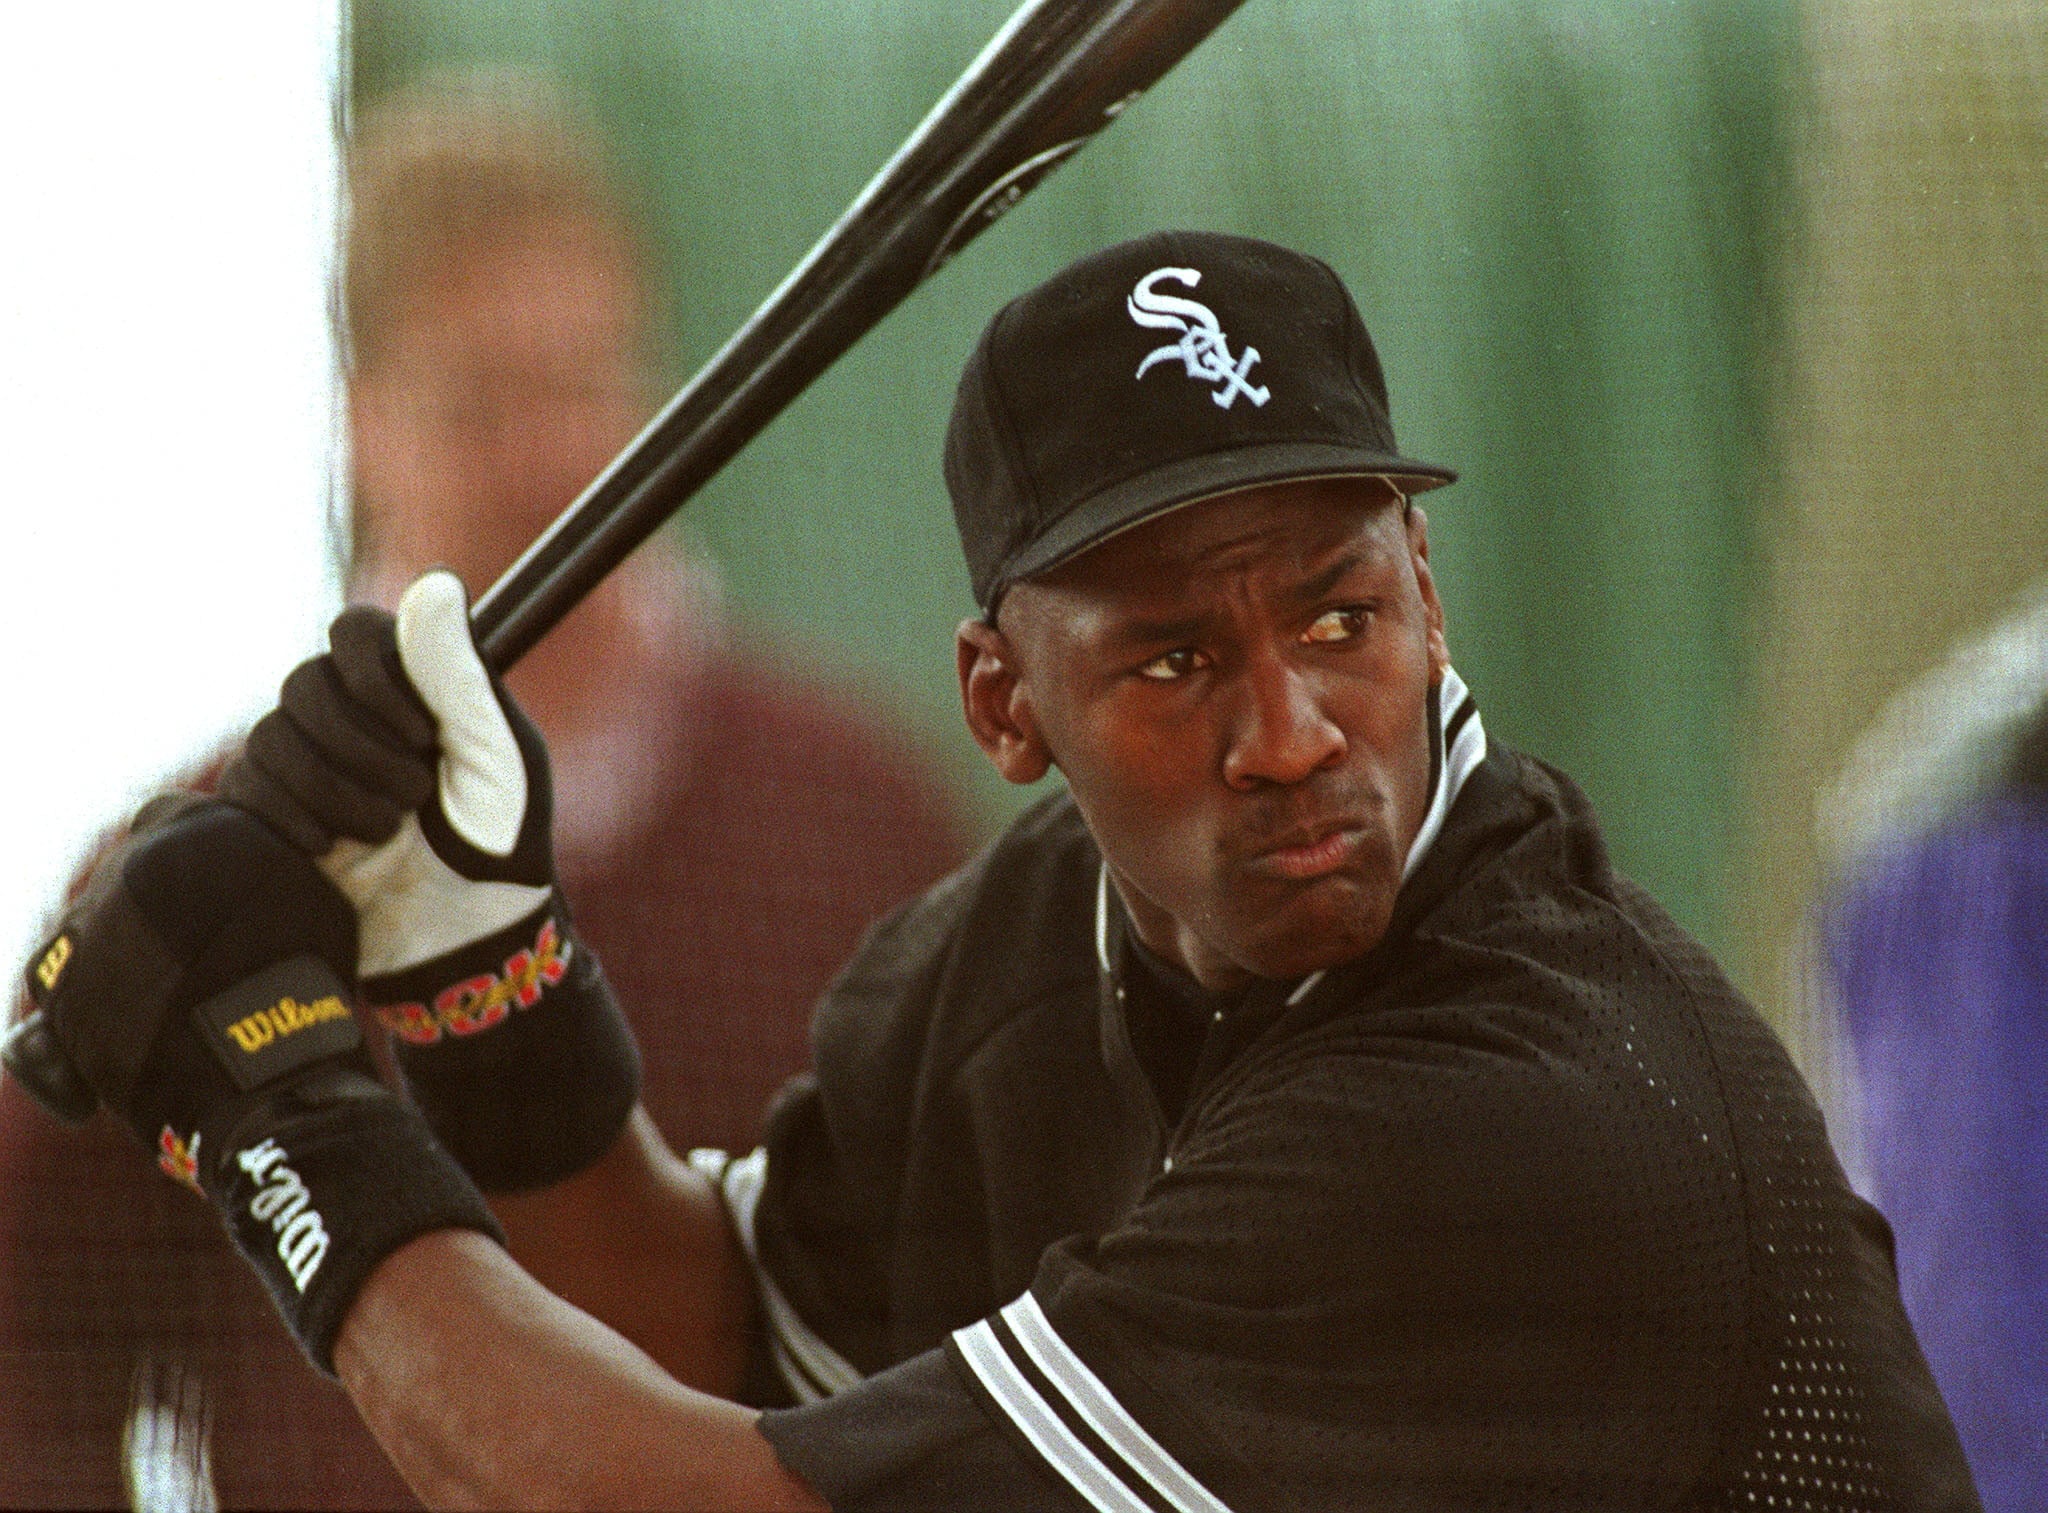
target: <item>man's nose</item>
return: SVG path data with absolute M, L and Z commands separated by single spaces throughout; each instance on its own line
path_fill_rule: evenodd
M 1277 655 L 1259 659 L 1244 670 L 1238 702 L 1224 752 L 1223 775 L 1229 786 L 1242 790 L 1265 784 L 1289 785 L 1301 782 L 1322 767 L 1342 762 L 1347 750 L 1346 736 L 1324 709 L 1316 679 Z

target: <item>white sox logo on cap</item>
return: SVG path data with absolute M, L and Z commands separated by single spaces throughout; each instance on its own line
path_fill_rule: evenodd
M 1248 383 L 1246 375 L 1261 356 L 1256 348 L 1247 346 L 1239 359 L 1232 359 L 1227 339 L 1214 312 L 1199 302 L 1154 291 L 1160 280 L 1172 280 L 1192 289 L 1198 285 L 1203 275 L 1193 268 L 1161 267 L 1140 278 L 1126 302 L 1127 312 L 1139 327 L 1182 331 L 1180 341 L 1153 349 L 1141 362 L 1134 377 L 1140 380 L 1154 364 L 1177 357 L 1183 361 L 1188 378 L 1217 384 L 1213 399 L 1219 407 L 1229 409 L 1240 393 L 1258 407 L 1270 399 L 1270 389 Z

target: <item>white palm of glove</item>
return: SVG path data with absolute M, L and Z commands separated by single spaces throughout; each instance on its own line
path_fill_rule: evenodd
M 471 635 L 465 589 L 453 573 L 434 570 L 409 585 L 396 610 L 396 633 L 402 669 L 436 722 L 440 747 L 437 787 L 439 807 L 452 832 L 479 851 L 499 859 L 511 856 L 527 818 L 531 788 L 524 758 Z M 393 838 L 377 846 L 342 838 L 317 864 L 355 906 L 359 917 L 359 974 L 370 977 L 398 972 L 479 941 L 534 913 L 551 894 L 549 885 L 469 878 L 456 870 L 432 848 L 416 814 L 408 814 Z

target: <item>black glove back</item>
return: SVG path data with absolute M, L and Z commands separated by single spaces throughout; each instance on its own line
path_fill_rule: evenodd
M 316 867 L 268 827 L 227 803 L 176 794 L 145 807 L 123 842 L 105 857 L 28 973 L 30 992 L 53 1035 L 96 1095 L 159 1152 L 160 1165 L 211 1199 L 316 1365 L 331 1372 L 332 1341 L 350 1302 L 377 1262 L 408 1239 L 433 1228 L 464 1227 L 500 1234 L 479 1193 L 436 1142 L 420 1116 L 377 1080 L 350 1007 L 356 928 L 350 904 Z
M 225 805 L 177 793 L 145 805 L 123 840 L 102 860 L 37 963 L 64 958 L 53 982 L 31 971 L 29 990 L 76 1069 L 141 1138 L 154 1144 L 165 1127 L 186 1141 L 202 1127 L 202 1116 L 263 1085 L 324 1057 L 348 1057 L 364 1074 L 375 1075 L 349 1007 L 356 937 L 354 914 L 335 888 L 279 839 Z M 117 1012 L 82 1012 L 77 1005 L 114 1006 Z
M 330 626 L 330 653 L 303 661 L 283 682 L 278 706 L 256 722 L 242 752 L 221 775 L 219 795 L 267 821 L 307 856 L 320 857 L 342 836 L 377 845 L 392 837 L 406 813 L 426 803 L 435 793 L 437 747 L 434 720 L 410 687 L 401 669 L 391 615 L 370 606 L 351 606 Z

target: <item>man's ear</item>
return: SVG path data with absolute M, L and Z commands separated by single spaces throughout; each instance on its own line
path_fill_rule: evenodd
M 998 772 L 1011 783 L 1030 784 L 1043 777 L 1051 765 L 1051 755 L 1039 731 L 1019 675 L 1014 649 L 1000 630 L 977 618 L 963 621 L 956 631 L 956 662 L 966 722 L 973 737 Z
M 1432 683 L 1438 680 L 1449 666 L 1444 614 L 1428 561 L 1429 550 L 1426 515 L 1420 507 L 1410 503 L 1404 522 L 1413 564 L 1425 613 Z

